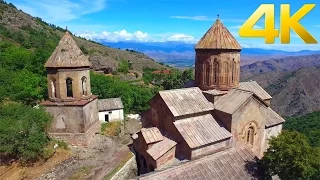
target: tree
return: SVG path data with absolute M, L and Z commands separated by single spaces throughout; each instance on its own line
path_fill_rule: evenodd
M 283 180 L 302 179 L 312 179 L 319 178 L 320 172 L 320 152 L 318 148 L 313 148 L 309 143 L 307 138 L 302 134 L 298 132 L 294 131 L 284 131 L 277 137 L 272 137 L 269 142 L 270 146 L 262 159 L 262 164 L 270 176 L 277 175 Z
M 128 73 L 129 69 L 129 62 L 125 60 L 121 60 L 119 63 L 118 68 L 118 72 Z
M 44 149 L 47 144 L 49 140 L 47 135 L 46 130 L 50 124 L 51 120 L 51 116 L 41 108 L 38 109 L 18 103 L 14 102 L 5 102 L 0 105 L 0 157 L 1 161 L 6 158 L 18 159 L 23 162 L 34 161 L 38 159 L 43 155 Z

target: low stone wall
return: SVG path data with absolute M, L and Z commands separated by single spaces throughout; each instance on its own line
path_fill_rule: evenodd
M 133 157 L 129 159 L 125 165 L 110 179 L 112 180 L 121 180 L 133 178 L 137 175 L 137 165 L 135 155 L 133 155 Z

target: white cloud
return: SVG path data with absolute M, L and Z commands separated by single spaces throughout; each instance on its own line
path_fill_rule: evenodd
M 86 31 L 88 32 L 86 32 L 74 33 L 78 36 L 80 36 L 89 39 L 99 41 L 113 42 L 128 41 L 149 42 L 157 42 L 176 41 L 190 43 L 196 43 L 198 39 L 192 36 L 180 33 L 176 33 L 156 34 L 149 34 L 145 32 L 140 31 L 132 32 L 128 32 L 127 30 L 123 29 L 123 30 L 111 32 L 103 31 L 98 33 Z
M 66 22 L 71 20 L 76 19 L 84 15 L 100 11 L 104 9 L 106 5 L 106 0 L 80 0 L 76 1 L 68 0 L 62 0 L 46 1 L 45 3 L 41 0 L 22 0 L 13 4 L 17 5 L 17 8 L 22 10 L 32 15 L 33 16 L 40 17 L 46 21 L 51 23 L 55 23 Z

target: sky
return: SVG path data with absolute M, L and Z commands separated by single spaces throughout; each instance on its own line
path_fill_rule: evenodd
M 320 50 L 320 44 L 312 45 L 305 44 L 292 30 L 291 35 L 291 44 L 281 45 L 278 37 L 275 44 L 271 45 L 264 42 L 264 38 L 241 38 L 238 33 L 240 27 L 261 4 L 275 4 L 275 14 L 276 28 L 279 28 L 279 24 L 280 4 L 290 4 L 292 14 L 305 4 L 305 2 L 288 0 L 200 0 L 49 0 L 7 0 L 7 2 L 13 3 L 16 7 L 33 16 L 40 17 L 45 21 L 63 27 L 67 27 L 74 34 L 93 40 L 100 40 L 113 42 L 126 41 L 151 42 L 179 41 L 189 43 L 195 43 L 200 39 L 216 20 L 218 14 L 223 23 L 240 43 L 244 47 L 252 47 L 270 49 L 278 49 L 291 51 L 304 50 Z M 316 7 L 307 14 L 300 22 L 320 43 L 320 1 L 317 5 L 316 0 L 309 0 L 308 3 L 316 4 Z M 262 17 L 255 27 L 260 28 L 264 28 L 264 17 Z

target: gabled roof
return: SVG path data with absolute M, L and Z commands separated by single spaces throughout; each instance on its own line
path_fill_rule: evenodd
M 164 138 L 164 137 L 161 133 L 159 129 L 155 127 L 150 127 L 152 128 L 143 128 L 140 130 L 144 139 L 148 145 L 149 144 L 156 142 L 162 141 Z
M 266 107 L 267 107 L 267 104 L 258 96 L 252 92 L 247 90 L 239 89 L 231 89 L 227 94 L 223 96 L 214 104 L 214 108 L 217 110 L 230 114 L 232 114 L 236 112 L 247 100 L 253 96 L 255 99 L 261 103 Z
M 258 173 L 256 168 L 257 164 L 254 155 L 250 149 L 245 146 L 241 146 L 237 147 L 234 147 L 224 151 L 216 153 L 212 155 L 206 156 L 200 159 L 191 161 L 160 171 L 156 171 L 152 173 L 139 177 L 139 179 L 144 180 L 164 179 L 169 180 L 177 179 L 182 180 L 202 179 L 205 180 L 217 180 L 234 179 L 239 180 L 258 179 Z
M 101 111 L 106 111 L 111 110 L 122 109 L 124 108 L 123 105 L 121 98 L 110 98 L 108 99 L 99 99 L 98 102 L 98 110 Z
M 45 67 L 49 68 L 50 67 L 55 68 L 64 67 L 68 68 L 83 67 L 90 67 L 91 63 L 88 61 L 88 57 L 83 54 L 83 53 L 71 36 L 67 31 L 64 35 L 60 41 L 58 45 L 45 64 Z
M 194 49 L 227 49 L 240 50 L 242 49 L 240 45 L 237 41 L 224 25 L 222 23 L 218 18 L 215 23 L 212 26 L 199 41 L 196 45 Z
M 266 109 L 266 120 L 265 124 L 267 128 L 272 126 L 280 124 L 286 121 L 279 115 L 269 107 L 267 108 Z
M 214 108 L 217 110 L 230 114 L 232 114 L 238 110 L 253 94 L 252 92 L 238 89 L 231 89 L 227 94 L 223 96 L 214 104 Z
M 213 106 L 205 97 L 202 93 L 202 92 L 198 87 L 195 87 L 191 88 L 186 88 L 170 90 L 162 91 L 159 92 L 160 96 L 163 100 L 169 109 L 175 117 L 191 114 L 213 110 Z
M 254 93 L 258 96 L 263 100 L 271 99 L 272 98 L 259 84 L 255 81 L 251 81 L 249 82 L 240 82 L 239 85 L 239 89 L 241 89 L 253 92 Z
M 208 114 L 204 115 L 193 117 L 183 119 L 175 121 L 174 124 L 190 148 L 196 148 L 202 146 L 228 138 L 232 136 L 223 126 L 219 125 L 217 121 L 215 120 L 211 114 Z
M 175 146 L 177 144 L 176 142 L 165 137 L 163 137 L 165 138 L 161 141 L 153 145 L 152 146 L 152 147 L 147 150 L 147 153 L 155 160 L 159 159 L 162 156 Z

